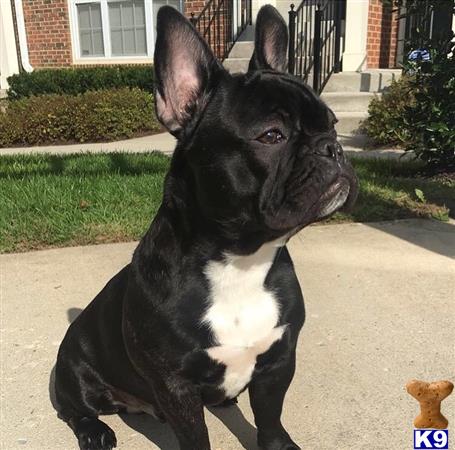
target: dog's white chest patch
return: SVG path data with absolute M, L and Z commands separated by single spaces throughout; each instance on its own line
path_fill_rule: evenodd
M 264 287 L 264 282 L 278 247 L 277 243 L 269 243 L 262 246 L 255 254 L 244 256 L 226 256 L 224 261 L 209 262 L 204 270 L 210 285 L 210 304 L 203 319 L 204 323 L 209 325 L 216 340 L 217 345 L 207 349 L 209 356 L 227 366 L 222 387 L 225 391 L 227 397 L 233 398 L 247 385 L 251 378 L 256 362 L 256 357 L 268 350 L 273 343 L 281 338 L 286 326 L 276 327 L 279 316 L 279 306 L 274 293 Z

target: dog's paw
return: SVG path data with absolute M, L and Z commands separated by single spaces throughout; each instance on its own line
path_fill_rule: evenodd
M 100 420 L 93 418 L 84 418 L 78 425 L 76 432 L 79 444 L 81 450 L 111 450 L 117 446 L 117 440 L 114 431 L 108 426 Z
M 283 429 L 275 431 L 270 430 L 266 432 L 258 432 L 258 446 L 263 450 L 302 450 L 299 446 L 293 442 L 288 433 Z

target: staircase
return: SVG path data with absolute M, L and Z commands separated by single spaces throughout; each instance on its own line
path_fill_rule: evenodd
M 379 69 L 375 70 L 371 69 L 364 72 L 342 72 L 332 75 L 321 95 L 321 97 L 334 112 L 339 120 L 336 126 L 337 132 L 340 136 L 349 136 L 358 133 L 360 122 L 364 120 L 368 115 L 368 106 L 370 102 L 375 96 L 379 95 L 391 84 L 392 80 L 398 79 L 401 75 L 401 70 L 389 69 Z M 359 136 L 356 140 L 361 141 L 363 137 Z
M 241 35 L 231 50 L 227 59 L 224 60 L 223 65 L 230 73 L 246 72 L 254 49 L 254 28 L 250 24 Z

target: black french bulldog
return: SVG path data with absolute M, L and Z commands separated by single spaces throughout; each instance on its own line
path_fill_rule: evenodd
M 305 226 L 326 217 L 356 198 L 357 182 L 351 166 L 346 162 L 334 128 L 335 114 L 300 80 L 283 72 L 286 64 L 287 27 L 274 7 L 264 6 L 257 17 L 255 49 L 247 74 L 229 75 L 218 62 L 203 39 L 180 13 L 168 6 L 159 9 L 155 58 L 157 116 L 178 141 L 165 183 L 162 204 L 152 224 L 135 251 L 132 262 L 118 273 L 71 325 L 60 347 L 56 368 L 56 392 L 59 416 L 72 428 L 83 450 L 107 450 L 117 446 L 114 432 L 97 416 L 128 411 L 146 412 L 171 425 L 182 450 L 209 450 L 210 446 L 203 410 L 204 405 L 228 405 L 247 388 L 257 427 L 259 446 L 267 450 L 299 449 L 280 422 L 284 398 L 294 374 L 296 341 L 304 320 L 304 305 L 301 291 L 285 241 Z

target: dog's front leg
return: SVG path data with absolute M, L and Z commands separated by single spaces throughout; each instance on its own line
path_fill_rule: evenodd
M 160 383 L 155 380 L 155 394 L 161 410 L 164 415 L 166 420 L 170 425 L 175 433 L 179 443 L 180 450 L 210 450 L 210 445 L 207 428 L 205 422 L 203 405 L 201 397 L 197 389 L 192 385 L 179 379 L 171 378 Z
M 249 386 L 249 391 L 250 403 L 254 414 L 255 422 L 258 432 L 258 445 L 265 450 L 299 450 L 300 448 L 292 440 L 281 423 L 281 416 L 283 404 L 286 392 L 292 380 L 295 369 L 295 351 L 286 363 L 271 371 L 260 375 L 253 379 Z

